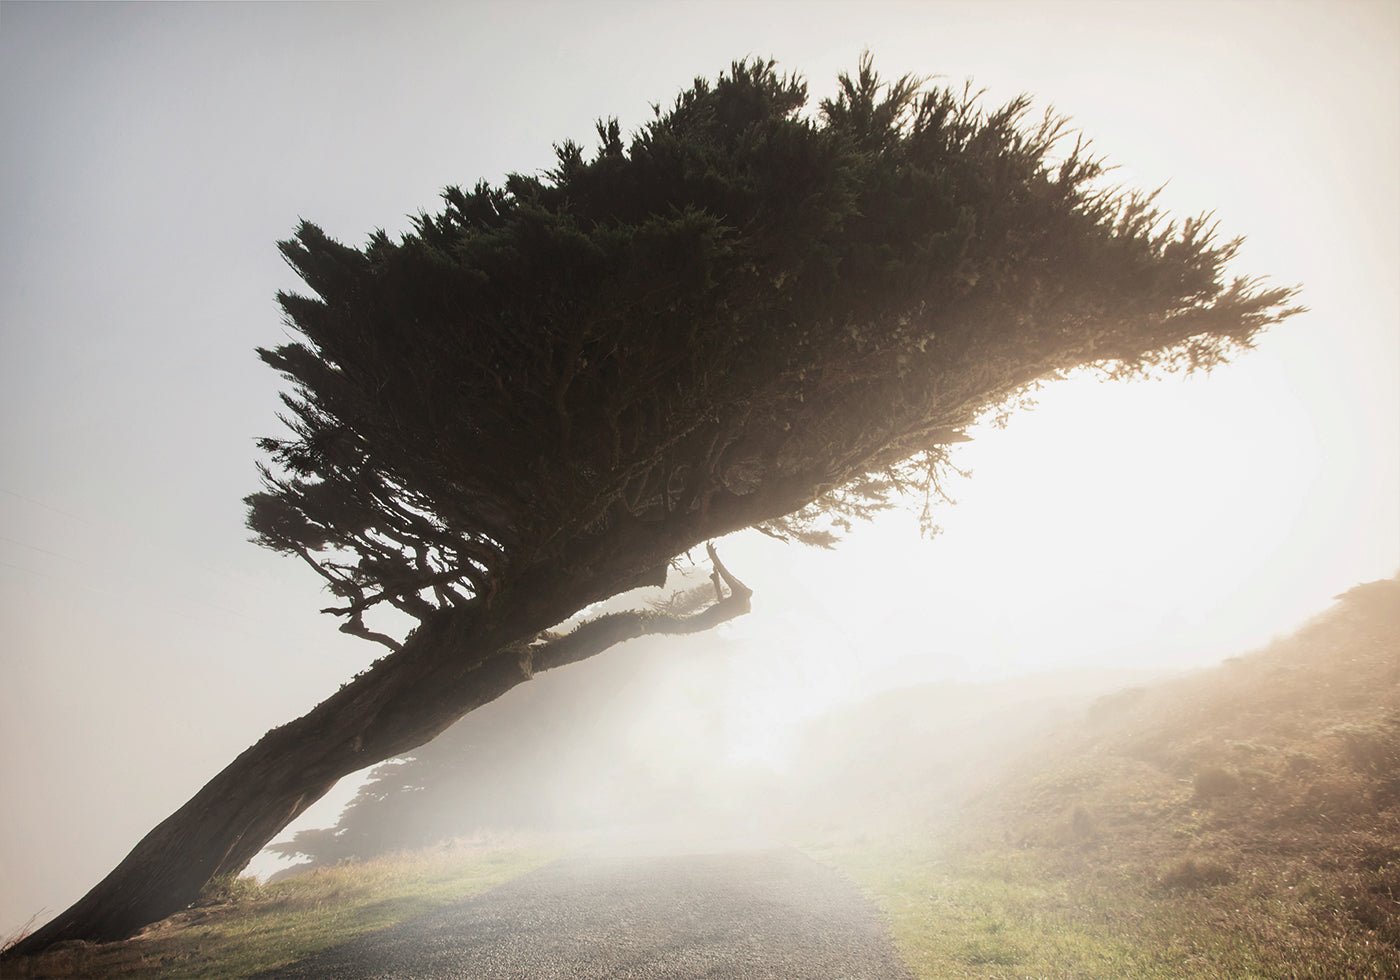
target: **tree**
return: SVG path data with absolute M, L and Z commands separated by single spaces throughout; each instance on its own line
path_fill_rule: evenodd
M 258 543 L 303 561 L 324 579 L 344 631 L 384 644 L 389 653 L 304 717 L 269 732 L 147 836 L 103 882 L 13 951 L 28 952 L 65 939 L 115 940 L 190 903 L 211 878 L 238 872 L 272 836 L 345 775 L 423 744 L 464 714 L 532 676 L 643 634 L 699 631 L 748 610 L 749 592 L 711 552 L 717 601 L 695 613 L 622 612 L 586 621 L 564 635 L 550 630 L 597 601 L 665 579 L 669 561 L 690 548 L 746 527 L 820 544 L 901 494 L 933 494 L 950 446 L 977 417 L 1006 406 L 1035 381 L 1089 365 L 1113 375 L 1215 365 L 1288 313 L 1293 291 L 1223 276 L 1238 243 L 1218 243 L 1206 218 L 1170 223 L 1145 196 L 1104 187 L 1104 169 L 1054 116 L 1028 123 L 1028 98 L 986 112 L 973 92 L 927 87 L 910 75 L 884 84 L 867 60 L 811 113 L 804 83 L 763 62 L 738 63 L 712 83 L 700 79 L 626 143 L 615 120 L 600 123 L 595 154 L 566 141 L 551 172 L 445 191 L 442 212 L 422 215 L 399 242 L 378 231 L 362 249 L 340 244 L 307 222 L 280 249 L 313 294 L 279 296 L 294 340 L 260 355 L 286 378 L 286 437 L 265 440 L 264 489 L 247 500 Z M 414 628 L 396 636 L 365 621 L 387 607 L 407 615 Z
M 737 828 L 758 814 L 774 814 L 786 791 L 776 792 L 771 779 L 720 750 L 731 732 L 713 695 L 725 685 L 731 640 L 710 635 L 692 638 L 690 645 L 703 644 L 703 657 L 656 656 L 658 648 L 686 648 L 671 638 L 648 638 L 612 652 L 585 671 L 540 678 L 463 717 L 436 739 L 372 770 L 333 828 L 303 830 L 268 845 L 267 850 L 317 866 L 433 845 L 449 839 L 499 831 L 559 831 L 682 820 L 717 826 L 732 820 Z M 649 719 L 666 718 L 666 731 L 638 740 Z M 831 794 L 834 779 L 810 799 Z

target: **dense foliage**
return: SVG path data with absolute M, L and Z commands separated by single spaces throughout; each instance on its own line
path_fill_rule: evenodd
M 929 490 L 958 430 L 1038 379 L 1085 364 L 1120 370 L 1212 364 L 1284 314 L 1290 292 L 1223 277 L 1235 244 L 1217 244 L 1204 220 L 1168 224 L 1145 197 L 1107 190 L 1100 163 L 1064 140 L 1061 119 L 1026 125 L 1027 99 L 985 112 L 973 93 L 879 80 L 868 61 L 813 113 L 803 83 L 763 63 L 739 63 L 713 83 L 699 80 L 625 144 L 616 121 L 599 124 L 600 145 L 592 156 L 565 142 L 551 172 L 445 192 L 442 213 L 422 215 L 399 242 L 377 232 L 363 249 L 341 245 L 307 222 L 280 248 L 314 294 L 279 297 L 296 339 L 261 355 L 291 381 L 287 439 L 267 439 L 266 491 L 250 497 L 250 524 L 263 544 L 308 560 L 341 599 L 347 630 L 397 645 L 362 625 L 363 612 L 384 601 L 422 620 L 436 609 L 490 603 L 542 565 L 582 577 L 631 541 L 652 541 L 645 562 L 662 561 L 699 541 L 749 524 L 815 541 L 905 489 Z

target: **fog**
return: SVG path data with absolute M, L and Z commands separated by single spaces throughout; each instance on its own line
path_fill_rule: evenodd
M 948 715 L 954 687 L 1089 670 L 1153 671 L 1209 664 L 1293 627 L 1349 585 L 1394 574 L 1400 558 L 1400 11 L 1387 3 L 810 3 L 157 5 L 0 3 L 0 612 L 6 625 L 0 716 L 0 935 L 73 902 L 158 822 L 264 731 L 308 710 L 382 651 L 336 632 L 314 574 L 246 542 L 241 498 L 256 487 L 254 438 L 277 433 L 277 378 L 251 352 L 283 338 L 273 294 L 296 285 L 273 247 L 303 216 L 353 244 L 380 226 L 395 235 L 446 186 L 547 168 L 560 141 L 591 143 L 595 118 L 615 114 L 631 130 L 691 81 L 749 54 L 806 75 L 815 101 L 869 48 L 886 76 L 912 71 L 986 86 L 989 105 L 1025 92 L 1073 118 L 1131 187 L 1162 188 L 1160 204 L 1180 216 L 1215 211 L 1223 236 L 1248 235 L 1236 268 L 1302 286 L 1310 312 L 1271 331 L 1251 354 L 1207 377 L 1122 386 L 1075 379 L 1051 387 L 1006 429 L 980 428 L 953 460 L 974 475 L 953 482 L 941 537 L 921 542 L 911 515 L 893 512 L 828 553 L 782 547 L 755 534 L 719 542 L 726 564 L 755 591 L 753 613 L 700 638 L 635 644 L 531 682 L 482 714 L 504 730 L 540 699 L 545 720 L 569 710 L 607 765 L 626 763 L 678 794 L 716 786 L 716 800 L 801 798 L 804 741 L 856 718 L 818 720 L 891 690 L 921 690 L 931 723 Z M 571 789 L 554 808 L 584 810 L 578 767 L 545 780 Z M 308 820 L 330 824 L 354 787 L 345 786 Z
M 757 640 L 736 623 L 707 635 L 633 640 L 600 657 L 539 676 L 475 712 L 411 757 L 374 768 L 342 816 L 340 803 L 361 781 L 346 780 L 339 795 L 289 829 L 251 869 L 264 877 L 305 861 L 327 864 L 459 838 L 535 836 L 572 841 L 666 841 L 691 848 L 717 840 L 789 839 L 937 824 L 972 794 L 990 785 L 1004 766 L 1053 729 L 1071 723 L 1098 697 L 1157 675 L 1107 666 L 1028 676 L 943 678 L 911 686 L 908 671 L 859 681 L 823 650 Z M 658 600 L 662 590 L 646 590 L 627 597 L 633 605 Z M 869 669 L 890 659 L 873 650 L 861 659 Z M 331 834 L 313 829 L 340 817 Z

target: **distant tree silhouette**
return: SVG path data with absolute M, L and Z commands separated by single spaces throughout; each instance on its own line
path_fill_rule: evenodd
M 234 873 L 343 775 L 410 750 L 536 672 L 579 660 L 633 636 L 702 630 L 749 609 L 749 591 L 715 560 L 716 603 L 690 615 L 638 610 L 587 621 L 563 636 L 548 631 L 598 600 L 663 581 L 673 556 L 743 527 L 820 544 L 901 494 L 929 495 L 962 429 L 1039 380 L 1091 364 L 1112 375 L 1215 365 L 1290 311 L 1291 291 L 1224 276 L 1236 243 L 1217 243 L 1205 218 L 1169 224 L 1145 195 L 1105 189 L 1102 166 L 1052 118 L 1028 122 L 1026 97 L 989 112 L 969 90 L 926 89 L 912 76 L 884 84 L 867 60 L 811 113 L 804 83 L 764 62 L 738 63 L 714 82 L 699 80 L 627 141 L 615 120 L 600 123 L 596 152 L 561 143 L 553 171 L 444 192 L 444 208 L 396 242 L 378 231 L 362 249 L 340 244 L 307 222 L 280 249 L 311 292 L 279 297 L 295 338 L 261 356 L 287 379 L 285 437 L 266 440 L 265 489 L 247 499 L 258 542 L 302 561 L 326 582 L 344 630 L 384 645 L 390 653 L 304 717 L 271 731 L 144 839 L 90 894 L 12 950 L 26 953 L 65 939 L 114 940 L 190 903 L 212 877 Z M 402 636 L 365 620 L 383 606 L 398 609 L 417 625 Z
M 677 751 L 666 744 L 679 731 L 719 733 L 724 726 L 717 707 L 701 693 L 720 684 L 731 660 L 708 645 L 703 657 L 656 657 L 657 639 L 608 657 L 568 677 L 553 677 L 520 687 L 507 697 L 468 714 L 436 739 L 411 751 L 410 755 L 376 767 L 332 828 L 303 830 L 268 847 L 285 857 L 300 857 L 318 866 L 424 846 L 483 832 L 556 831 L 674 819 L 719 821 L 738 812 L 741 793 L 756 776 L 738 772 L 721 751 L 704 758 L 700 745 Z M 650 745 L 638 734 L 640 714 L 666 718 L 677 727 L 656 733 L 663 747 Z M 764 802 L 773 797 L 772 787 L 766 785 Z

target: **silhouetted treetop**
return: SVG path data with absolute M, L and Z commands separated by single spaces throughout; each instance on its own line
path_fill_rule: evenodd
M 1217 243 L 1205 219 L 1169 223 L 1146 196 L 1104 189 L 1102 168 L 1053 116 L 1029 122 L 1027 98 L 987 111 L 972 92 L 925 86 L 912 76 L 882 83 L 866 58 L 813 113 L 803 83 L 764 62 L 739 62 L 713 82 L 701 79 L 626 141 L 614 119 L 599 124 L 596 151 L 563 142 L 551 171 L 443 193 L 444 206 L 396 242 L 381 231 L 354 249 L 304 222 L 280 250 L 311 291 L 279 297 L 295 339 L 260 356 L 289 379 L 285 438 L 264 440 L 266 490 L 250 497 L 250 524 L 264 545 L 302 557 L 326 579 L 350 631 L 370 635 L 359 616 L 382 601 L 424 620 L 438 609 L 490 603 L 542 567 L 585 577 L 608 565 L 612 589 L 706 538 L 746 526 L 822 541 L 824 529 L 867 514 L 902 490 L 928 488 L 961 429 L 1037 380 L 1089 364 L 1114 372 L 1213 365 L 1289 312 L 1291 292 L 1225 276 L 1237 243 Z

